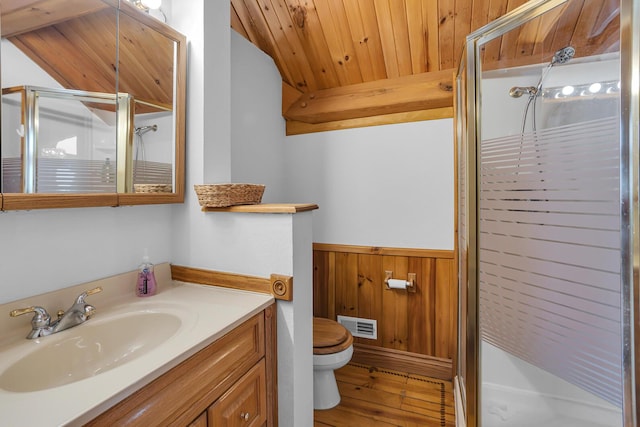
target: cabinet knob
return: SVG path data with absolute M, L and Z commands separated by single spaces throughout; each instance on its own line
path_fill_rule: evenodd
M 250 413 L 248 412 L 243 412 L 240 414 L 240 418 L 245 421 L 248 421 L 250 417 Z

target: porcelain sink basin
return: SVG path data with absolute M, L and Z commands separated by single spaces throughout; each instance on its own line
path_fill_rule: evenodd
M 182 323 L 180 317 L 171 313 L 146 311 L 109 316 L 103 319 L 96 317 L 81 325 L 41 339 L 33 343 L 36 348 L 6 368 L 0 375 L 0 388 L 12 392 L 33 392 L 61 386 L 101 374 L 146 354 L 176 334 Z

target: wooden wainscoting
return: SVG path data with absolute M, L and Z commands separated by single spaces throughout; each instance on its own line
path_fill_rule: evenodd
M 333 245 L 315 243 L 313 252 L 314 274 L 314 316 L 336 319 L 338 315 L 372 319 L 377 321 L 378 334 L 377 339 L 356 338 L 354 360 L 362 363 L 444 379 L 451 380 L 455 371 L 455 358 L 457 354 L 457 317 L 458 297 L 454 251 Z M 385 271 L 393 271 L 393 279 L 407 279 L 409 273 L 416 273 L 416 290 L 415 294 L 402 290 L 387 290 L 385 284 Z

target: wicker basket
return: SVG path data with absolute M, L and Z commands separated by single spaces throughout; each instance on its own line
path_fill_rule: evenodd
M 134 184 L 134 193 L 172 193 L 172 184 Z
M 219 184 L 193 185 L 199 200 L 201 207 L 225 207 L 237 205 L 248 205 L 261 203 L 262 196 L 265 189 L 265 185 L 255 184 L 232 184 Z

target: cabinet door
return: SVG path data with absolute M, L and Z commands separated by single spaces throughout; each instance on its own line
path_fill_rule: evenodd
M 209 408 L 208 413 L 209 425 L 219 427 L 258 427 L 263 425 L 266 421 L 267 408 L 266 407 L 266 396 L 265 363 L 263 359 L 252 368 L 215 403 Z
M 197 418 L 192 422 L 190 423 L 188 427 L 207 427 L 207 412 L 205 411 Z

